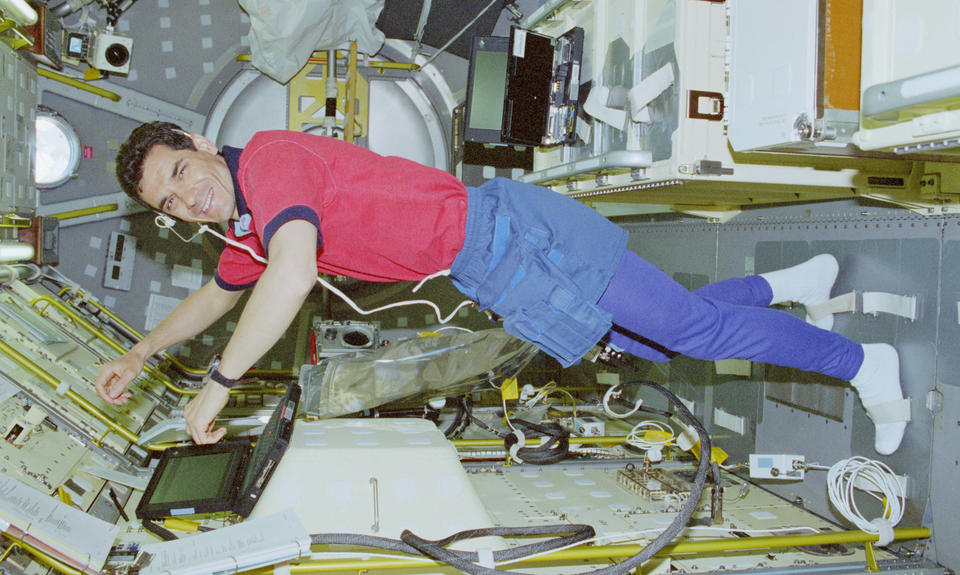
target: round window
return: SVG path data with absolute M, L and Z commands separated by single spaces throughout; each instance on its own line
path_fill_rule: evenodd
M 36 141 L 34 157 L 34 175 L 35 183 L 38 188 L 54 188 L 64 183 L 74 175 L 80 159 L 80 144 L 76 133 L 63 117 L 55 112 L 47 110 L 39 110 L 35 119 Z

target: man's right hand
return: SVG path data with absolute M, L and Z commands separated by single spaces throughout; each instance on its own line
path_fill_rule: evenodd
M 125 391 L 127 385 L 139 375 L 144 366 L 145 362 L 137 353 L 128 353 L 100 367 L 95 387 L 99 397 L 108 403 L 115 405 L 121 405 L 127 402 L 131 394 Z

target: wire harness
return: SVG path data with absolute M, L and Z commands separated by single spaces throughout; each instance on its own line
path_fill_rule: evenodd
M 829 499 L 838 512 L 864 532 L 878 535 L 878 545 L 883 546 L 888 545 L 894 538 L 893 528 L 902 520 L 904 511 L 905 490 L 895 473 L 884 463 L 858 456 L 836 462 L 828 471 L 827 486 Z M 871 520 L 866 519 L 856 504 L 855 489 L 863 489 L 867 494 L 883 503 L 883 512 L 881 516 Z

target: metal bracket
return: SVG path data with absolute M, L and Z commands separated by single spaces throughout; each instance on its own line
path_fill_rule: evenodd
M 733 168 L 723 168 L 721 161 L 709 160 L 700 160 L 696 166 L 696 173 L 699 175 L 732 175 L 734 172 Z
M 722 93 L 708 91 L 690 90 L 688 93 L 688 117 L 692 119 L 701 119 L 713 121 L 721 121 L 724 116 L 724 98 Z M 703 111 L 705 107 L 708 111 Z

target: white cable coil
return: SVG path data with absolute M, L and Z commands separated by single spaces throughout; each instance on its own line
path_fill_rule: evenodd
M 625 443 L 644 451 L 650 461 L 655 463 L 662 460 L 662 449 L 674 442 L 675 432 L 668 424 L 654 420 L 646 420 L 635 425 L 627 435 L 625 439 Z M 644 438 L 648 430 L 653 430 L 662 432 L 669 435 L 667 438 L 660 441 L 651 441 Z
M 834 506 L 843 516 L 864 532 L 878 535 L 878 545 L 884 546 L 893 541 L 894 535 L 893 528 L 902 520 L 906 495 L 903 487 L 896 475 L 888 466 L 878 461 L 856 456 L 837 462 L 828 470 L 827 483 L 829 499 Z M 865 493 L 880 501 L 884 508 L 882 515 L 872 520 L 866 520 L 855 502 L 855 484 L 858 484 L 869 488 Z M 877 495 L 874 490 L 883 495 Z

